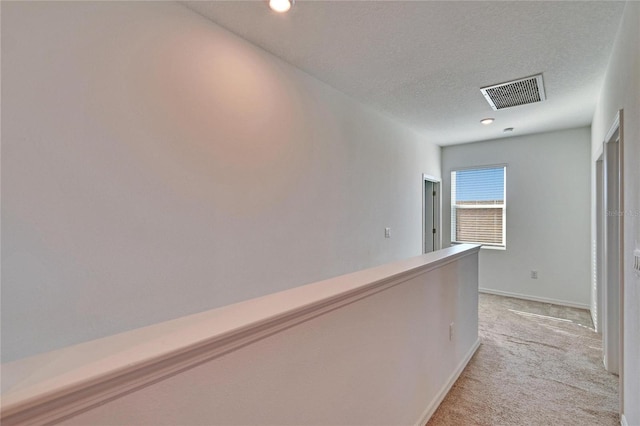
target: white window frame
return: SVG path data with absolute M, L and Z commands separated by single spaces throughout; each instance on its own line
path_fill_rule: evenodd
M 451 178 L 451 192 L 452 194 L 456 184 L 456 177 L 455 173 L 461 171 L 489 169 L 495 169 L 502 168 L 504 173 L 503 182 L 503 204 L 467 204 L 457 205 L 453 197 L 450 199 L 451 217 L 451 244 L 460 244 L 469 243 L 482 245 L 482 248 L 498 250 L 506 250 L 506 211 L 507 207 L 506 194 L 507 178 L 506 174 L 507 168 L 507 164 L 497 164 L 495 165 L 475 166 L 463 168 L 452 169 L 450 174 Z M 456 224 L 457 214 L 453 213 L 459 209 L 471 209 L 485 208 L 490 209 L 502 208 L 502 240 L 501 244 L 472 241 L 458 241 L 456 238 Z

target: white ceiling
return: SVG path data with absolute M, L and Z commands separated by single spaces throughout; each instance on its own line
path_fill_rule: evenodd
M 434 143 L 447 145 L 589 125 L 591 121 L 605 71 L 624 6 L 622 2 L 458 1 L 324 1 L 298 0 L 291 12 L 281 15 L 272 12 L 265 1 L 237 1 L 196 1 L 183 3 L 189 8 L 345 93 L 410 126 Z M 493 112 L 480 91 L 481 87 L 531 75 L 543 72 L 547 101 Z M 484 117 L 496 117 L 495 123 L 484 127 L 478 122 Z M 509 135 L 502 132 L 505 127 L 514 127 L 515 131 Z

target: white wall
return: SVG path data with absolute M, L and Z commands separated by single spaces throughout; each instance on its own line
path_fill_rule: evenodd
M 633 251 L 640 248 L 640 124 L 637 119 L 640 115 L 640 2 L 627 2 L 622 22 L 617 35 L 598 104 L 593 118 L 591 135 L 592 147 L 592 161 L 596 161 L 602 150 L 602 144 L 618 110 L 624 109 L 623 141 L 624 161 L 623 167 L 624 205 L 624 335 L 624 413 L 628 425 L 640 425 L 640 363 L 640 334 L 640 277 L 633 272 Z M 595 239 L 595 189 L 592 204 L 592 239 Z
M 440 176 L 440 150 L 410 130 L 364 106 L 175 3 L 155 2 L 2 2 L 2 358 L 7 361 L 281 290 L 421 253 L 421 173 Z M 392 239 L 384 239 L 384 227 L 392 227 Z
M 456 168 L 501 164 L 507 164 L 506 191 L 506 250 L 481 249 L 479 288 L 499 293 L 570 305 L 588 307 L 590 295 L 589 257 L 589 128 L 575 129 L 461 145 L 444 147 L 442 152 L 443 194 L 443 232 L 444 246 L 450 245 L 450 172 Z M 531 269 L 538 271 L 538 280 L 530 277 Z

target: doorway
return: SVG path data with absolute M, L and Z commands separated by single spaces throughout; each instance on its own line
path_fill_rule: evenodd
M 440 215 L 440 180 L 431 176 L 423 175 L 422 179 L 423 209 L 423 253 L 429 253 L 437 250 L 441 248 Z
M 599 257 L 598 262 L 602 272 L 597 275 L 602 280 L 601 293 L 603 297 L 602 303 L 603 339 L 603 350 L 605 368 L 611 373 L 619 375 L 620 381 L 620 400 L 622 405 L 623 397 L 623 349 L 624 345 L 623 332 L 623 303 L 624 299 L 623 248 L 624 205 L 623 200 L 623 158 L 622 109 L 617 115 L 604 141 L 602 158 L 601 177 L 596 174 L 596 184 L 601 187 L 595 192 L 602 197 L 596 206 L 601 206 L 596 221 L 596 226 L 599 232 L 598 239 L 602 249 L 596 252 Z M 598 172 L 598 163 L 596 163 L 596 172 Z

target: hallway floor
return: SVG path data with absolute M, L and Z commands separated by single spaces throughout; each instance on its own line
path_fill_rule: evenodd
M 427 426 L 460 425 L 619 425 L 618 406 L 618 378 L 604 370 L 602 359 L 602 342 L 600 334 L 595 333 L 589 313 L 585 310 L 480 293 L 479 312 L 479 331 L 481 346 L 429 422 Z

